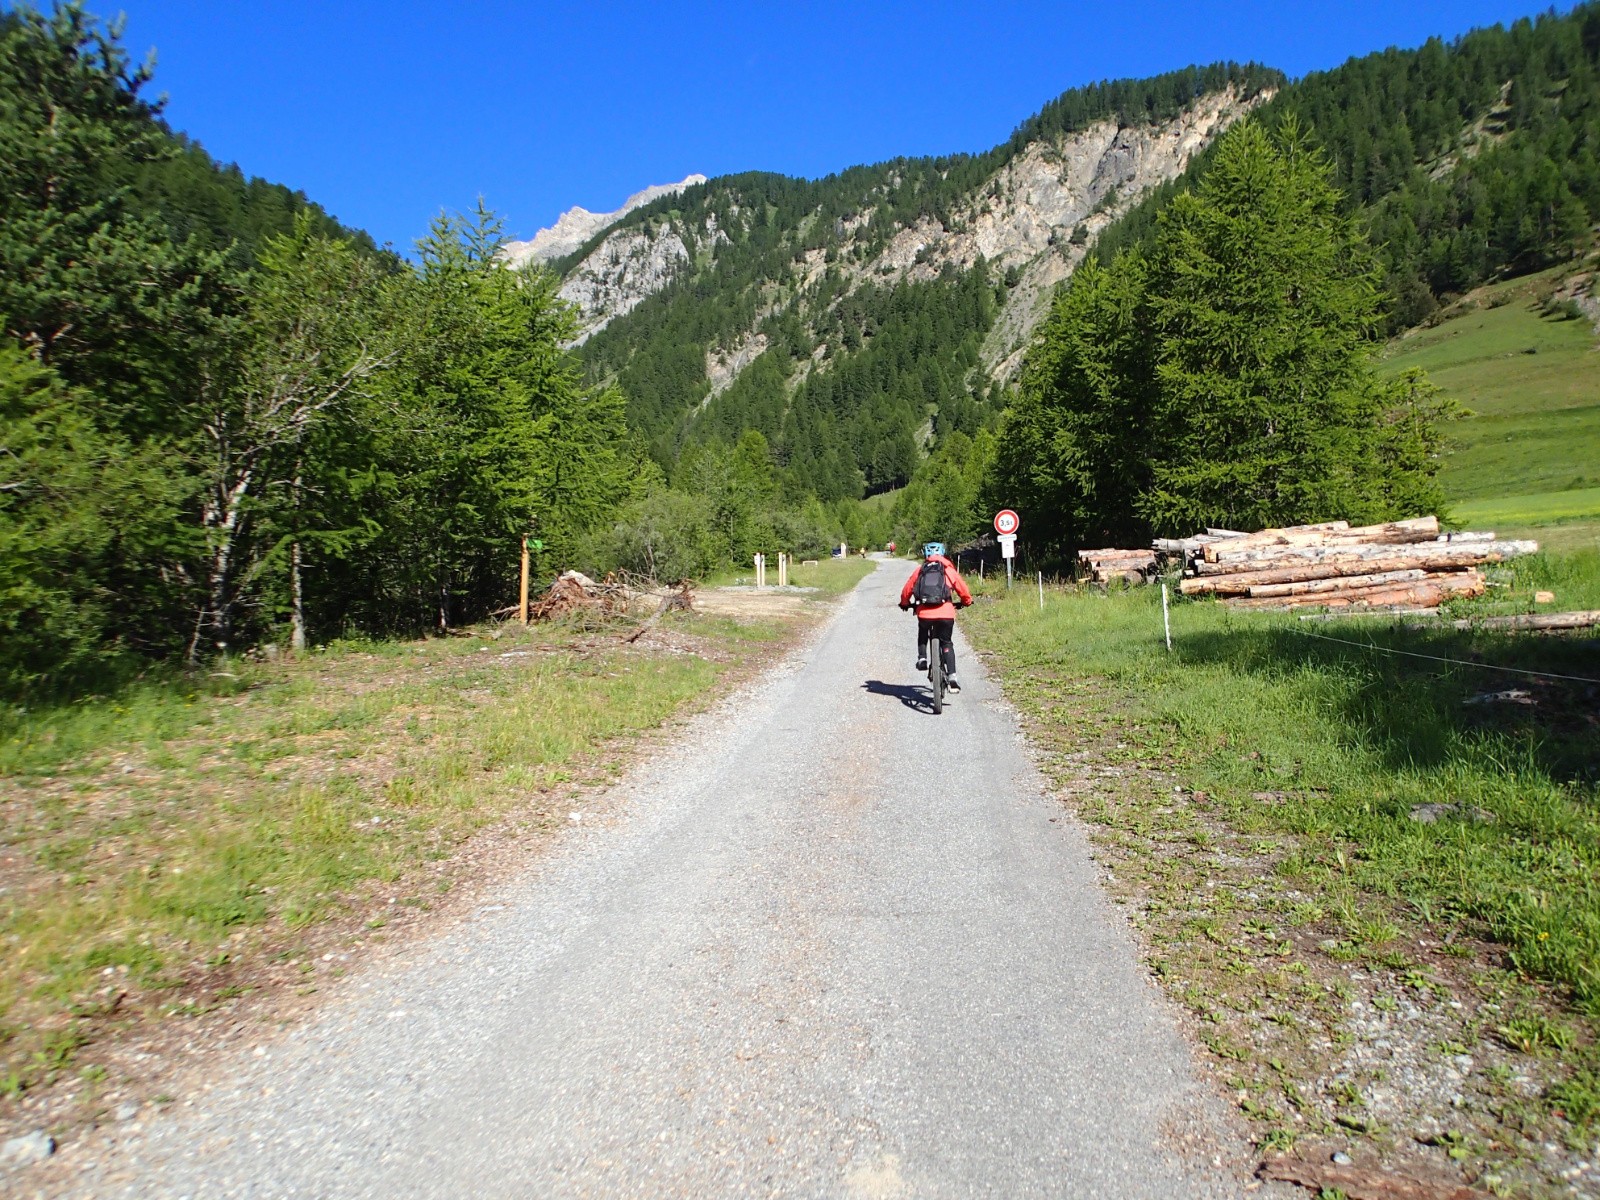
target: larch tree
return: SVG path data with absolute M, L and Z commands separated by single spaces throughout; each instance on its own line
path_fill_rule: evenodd
M 1343 209 L 1326 160 L 1297 121 L 1288 120 L 1275 136 L 1250 121 L 1227 134 L 1198 189 L 1177 198 L 1163 216 L 1148 285 L 1156 400 L 1148 422 L 1154 451 L 1151 478 L 1136 507 L 1159 533 L 1186 531 L 1207 524 L 1249 529 L 1343 516 L 1360 518 L 1388 516 L 1379 447 L 1386 394 L 1372 367 L 1384 296 L 1374 255 L 1354 217 Z

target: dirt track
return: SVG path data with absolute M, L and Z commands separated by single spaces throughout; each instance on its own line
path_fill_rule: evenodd
M 844 602 L 833 620 L 764 682 L 693 726 L 679 746 L 618 786 L 611 822 L 582 830 L 535 870 L 486 899 L 470 921 L 366 974 L 311 1024 L 234 1062 L 219 1083 L 81 1164 L 72 1194 L 148 1196 L 1142 1196 L 1238 1194 L 1234 1143 L 1208 1108 L 1184 1046 L 1097 886 L 1082 835 L 1041 792 L 1010 712 L 962 646 L 965 692 L 935 718 L 911 665 L 912 629 L 893 604 L 904 566 L 887 563 Z

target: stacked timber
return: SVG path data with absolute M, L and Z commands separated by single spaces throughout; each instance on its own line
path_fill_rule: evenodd
M 1481 595 L 1487 585 L 1479 567 L 1538 550 L 1536 542 L 1501 540 L 1482 532 L 1440 534 L 1436 516 L 1361 527 L 1335 522 L 1246 533 L 1212 530 L 1192 538 L 1157 542 L 1157 549 L 1184 556 L 1186 574 L 1179 587 L 1185 595 L 1214 595 L 1239 608 L 1374 608 L 1433 609 L 1448 599 Z
M 1112 582 L 1140 583 L 1147 582 L 1157 569 L 1157 554 L 1156 550 L 1102 549 L 1078 551 L 1078 557 L 1082 570 L 1093 583 L 1104 584 Z

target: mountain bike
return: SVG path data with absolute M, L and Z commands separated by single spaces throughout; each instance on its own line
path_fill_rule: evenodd
M 928 666 L 927 675 L 930 685 L 933 712 L 936 716 L 942 714 L 946 687 L 945 682 L 943 646 L 935 636 L 928 641 Z

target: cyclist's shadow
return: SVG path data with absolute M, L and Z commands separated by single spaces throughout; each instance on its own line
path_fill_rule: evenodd
M 899 699 L 903 705 L 916 711 L 933 714 L 931 691 L 929 687 L 885 683 L 879 680 L 867 680 L 861 686 L 871 694 L 890 696 Z

